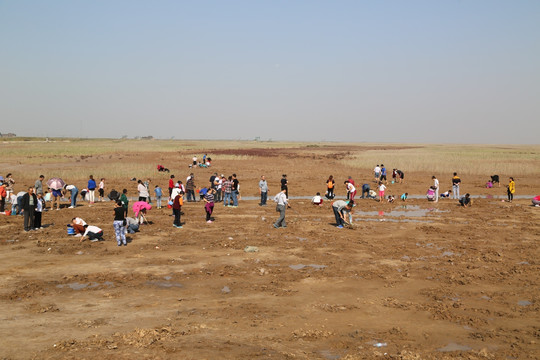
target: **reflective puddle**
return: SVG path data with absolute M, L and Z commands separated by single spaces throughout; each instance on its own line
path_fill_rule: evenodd
M 114 283 L 107 281 L 103 283 L 94 282 L 88 283 L 80 283 L 76 282 L 65 284 L 59 284 L 55 286 L 60 289 L 65 288 L 69 288 L 73 290 L 81 290 L 87 288 L 97 288 L 101 286 L 104 287 L 114 287 Z
M 355 215 L 355 221 L 377 221 L 400 222 L 417 222 L 428 223 L 433 222 L 430 220 L 421 220 L 415 218 L 421 218 L 430 215 L 438 215 L 449 211 L 446 210 L 441 210 L 437 208 L 422 208 L 416 205 L 403 205 L 390 211 L 370 211 L 354 210 L 352 215 Z M 376 218 L 362 218 L 363 216 L 368 217 L 378 217 Z M 408 219 L 413 218 L 415 219 Z
M 307 267 L 310 267 L 315 269 L 318 270 L 326 268 L 328 266 L 323 265 L 309 264 L 310 265 L 298 264 L 296 265 L 289 265 L 290 268 L 294 270 L 299 270 L 303 269 Z

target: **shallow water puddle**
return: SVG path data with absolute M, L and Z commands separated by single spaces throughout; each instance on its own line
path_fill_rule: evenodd
M 296 265 L 289 265 L 290 268 L 294 270 L 299 270 L 309 267 L 313 268 L 317 270 L 326 268 L 328 266 L 323 265 L 309 264 L 311 265 L 298 264 Z
M 404 205 L 387 212 L 381 211 L 370 211 L 354 210 L 353 214 L 357 216 L 376 216 L 379 218 L 356 218 L 357 221 L 377 221 L 400 222 L 429 223 L 433 221 L 428 220 L 408 219 L 409 218 L 420 218 L 428 215 L 449 212 L 446 210 L 440 210 L 436 208 L 422 208 L 416 205 Z
M 436 349 L 439 351 L 443 352 L 462 351 L 467 351 L 472 350 L 472 348 L 468 346 L 454 343 L 449 343 L 449 344 L 442 348 Z
M 532 305 L 532 302 L 531 302 L 527 300 L 520 300 L 519 302 L 518 300 L 518 305 L 523 306 L 527 306 Z
M 114 287 L 114 283 L 107 281 L 101 284 L 96 282 L 86 283 L 80 283 L 76 282 L 65 284 L 60 284 L 55 287 L 59 288 L 65 288 L 67 287 L 73 290 L 81 290 L 87 288 L 96 288 L 100 286 L 110 287 Z
M 179 283 L 166 281 L 148 281 L 147 280 L 146 285 L 150 285 L 155 286 L 161 288 L 171 288 L 175 287 L 179 288 L 183 287 L 183 285 Z

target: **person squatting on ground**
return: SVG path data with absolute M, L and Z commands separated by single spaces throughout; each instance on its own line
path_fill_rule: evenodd
M 459 199 L 460 197 L 460 188 L 461 180 L 455 171 L 453 174 L 452 183 L 453 199 Z
M 266 206 L 267 200 L 268 191 L 269 191 L 268 185 L 264 175 L 262 175 L 260 180 L 259 183 L 260 201 L 259 205 L 262 206 Z
M 212 223 L 213 221 L 212 215 L 214 207 L 214 195 L 216 191 L 214 188 L 209 188 L 205 195 L 203 199 L 205 203 L 206 219 L 207 223 Z
M 183 194 L 184 194 L 181 190 L 176 193 L 176 194 L 173 200 L 172 208 L 173 210 L 174 219 L 173 223 L 173 227 L 178 228 L 182 228 L 181 223 L 181 209 L 183 205 Z
M 540 195 L 537 196 L 532 199 L 532 205 L 536 207 L 540 207 Z
M 95 193 L 96 183 L 93 177 L 93 175 L 90 175 L 89 178 L 87 186 L 88 190 L 89 198 L 88 200 L 90 204 L 94 204 L 95 200 Z
M 126 217 L 126 232 L 131 234 L 135 233 L 139 231 L 139 226 L 138 221 L 134 218 L 130 217 Z
M 72 226 L 75 232 L 75 237 L 80 237 L 85 231 L 85 225 L 87 225 L 87 223 L 82 219 L 78 217 L 74 217 L 73 219 L 72 217 L 72 222 L 71 226 Z
M 472 205 L 472 201 L 468 192 L 466 195 L 461 197 L 459 200 L 460 205 L 464 207 L 468 207 Z
M 349 215 L 353 206 L 354 206 L 354 201 L 349 201 L 349 202 L 342 200 L 338 200 L 332 203 L 332 208 L 335 216 L 336 224 L 337 228 L 343 228 L 344 223 L 348 221 L 345 220 L 345 213 L 346 211 L 348 216 Z
M 23 210 L 24 218 L 24 231 L 28 232 L 29 231 L 34 229 L 34 213 L 37 206 L 37 196 L 33 193 L 34 191 L 32 187 L 29 187 L 26 194 L 23 195 L 21 201 L 21 209 Z
M 320 194 L 320 192 L 317 192 L 315 196 L 312 198 L 311 202 L 313 205 L 322 206 L 323 202 L 323 200 Z
M 288 201 L 287 194 L 286 196 L 287 189 L 282 189 L 274 198 L 274 203 L 275 201 L 277 203 L 276 207 L 276 211 L 280 213 L 280 215 L 276 222 L 273 225 L 274 228 L 278 228 L 280 227 L 285 228 L 287 227 L 285 219 L 286 208 L 291 208 L 291 207 Z
M 85 231 L 80 240 L 80 242 L 84 241 L 87 236 L 89 240 L 94 241 L 103 240 L 103 231 L 99 227 L 91 225 L 85 225 Z
M 123 205 L 121 201 L 116 201 L 114 209 L 114 218 L 113 225 L 117 242 L 117 246 L 123 246 L 121 245 L 127 246 L 127 242 L 125 233 L 126 231 L 125 226 L 128 224 L 125 218 L 124 213 Z
M 513 201 L 513 197 L 515 192 L 515 182 L 513 177 L 510 177 L 509 180 L 509 185 L 508 183 L 507 189 L 508 201 L 511 202 Z

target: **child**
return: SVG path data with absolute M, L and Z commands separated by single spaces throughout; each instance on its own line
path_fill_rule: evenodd
M 98 190 L 99 194 L 99 198 L 98 201 L 103 202 L 104 200 L 104 186 L 105 178 L 101 178 L 99 185 L 99 189 Z
M 156 184 L 154 191 L 156 196 L 157 208 L 158 209 L 162 208 L 161 207 L 162 189 L 157 185 Z
M 402 194 L 400 198 L 401 198 L 402 201 L 406 201 L 407 197 L 408 197 L 408 193 L 403 193 L 405 194 Z
M 37 203 L 36 208 L 34 212 L 34 228 L 35 230 L 42 229 L 42 213 L 44 206 L 43 194 L 37 194 Z
M 350 201 L 354 201 L 354 198 L 356 194 L 356 189 L 354 185 L 348 180 L 344 182 L 344 183 L 347 190 L 348 198 Z
M 441 194 L 440 195 L 441 198 L 449 198 L 452 192 L 452 190 L 449 190 Z
M 82 235 L 85 231 L 85 227 L 87 224 L 84 220 L 78 217 L 74 217 L 73 219 L 72 217 L 72 226 L 75 231 L 75 237 L 81 237 Z
M 212 188 L 209 188 L 206 192 L 203 199 L 205 203 L 206 219 L 207 223 L 211 223 L 213 222 L 213 218 L 211 216 L 213 212 L 214 204 L 214 195 L 216 190 Z
M 94 241 L 103 240 L 103 230 L 96 226 L 93 226 L 85 225 L 85 231 L 80 240 L 80 242 L 84 241 L 87 236 L 89 240 Z
M 387 200 L 388 202 L 389 203 L 393 203 L 395 199 L 394 195 L 389 195 Z
M 320 192 L 317 192 L 316 196 L 313 197 L 311 202 L 312 202 L 313 206 L 314 205 L 322 206 L 323 200 L 321 197 Z
M 120 201 L 121 201 L 124 208 L 125 214 L 124 216 L 127 217 L 128 211 L 128 207 L 129 201 L 126 194 L 127 194 L 127 189 L 123 189 L 123 192 L 121 196 L 120 197 Z
M 428 201 L 435 201 L 436 199 L 435 190 L 434 186 L 432 186 L 428 189 L 427 193 L 427 197 Z
M 123 205 L 121 201 L 117 201 L 114 208 L 114 215 L 113 226 L 117 243 L 117 246 L 123 246 L 121 245 L 127 246 L 127 240 L 125 235 L 127 222 L 125 219 Z
M 200 201 L 203 201 L 204 200 L 204 196 L 205 196 L 208 190 L 207 188 L 201 188 L 199 191 Z
M 379 181 L 379 202 L 383 202 L 383 201 L 385 197 L 384 195 L 386 187 L 382 182 L 383 181 Z
M 486 188 L 492 188 L 493 186 L 493 184 L 491 180 L 489 180 L 486 184 Z
M 184 192 L 180 190 L 176 195 L 173 200 L 173 204 L 172 205 L 174 218 L 173 227 L 178 228 L 182 228 L 180 219 L 181 217 L 181 209 L 183 205 L 183 196 Z

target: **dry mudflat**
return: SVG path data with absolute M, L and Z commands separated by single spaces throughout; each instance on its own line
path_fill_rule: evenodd
M 21 216 L 0 216 L 0 358 L 7 359 L 379 359 L 538 359 L 540 352 L 540 267 L 538 245 L 540 238 L 540 208 L 531 207 L 529 198 L 508 203 L 495 196 L 505 194 L 504 186 L 484 189 L 486 174 L 462 176 L 462 191 L 478 195 L 471 208 L 460 208 L 454 199 L 431 203 L 421 198 L 391 204 L 359 199 L 354 211 L 354 229 L 336 229 L 329 201 L 316 208 L 306 199 L 293 199 L 287 214 L 288 228 L 274 229 L 271 223 L 278 217 L 273 204 L 262 208 L 255 199 L 258 179 L 263 172 L 268 178 L 272 197 L 277 191 L 281 173 L 288 173 L 291 196 L 305 196 L 324 191 L 324 181 L 331 172 L 336 176 L 338 197 L 345 194 L 341 185 L 349 174 L 359 183 L 371 183 L 371 169 L 351 169 L 326 157 L 303 152 L 273 150 L 270 157 L 253 150 L 246 159 L 220 161 L 216 154 L 212 169 L 193 169 L 198 185 L 206 185 L 211 173 L 238 174 L 243 198 L 236 209 L 216 204 L 214 224 L 206 224 L 201 202 L 184 204 L 183 229 L 173 228 L 169 209 L 152 209 L 140 232 L 129 236 L 129 246 L 117 248 L 112 225 L 113 213 L 111 201 L 90 205 L 84 201 L 76 208 L 44 212 L 45 229 L 23 233 Z M 162 161 L 181 180 L 191 172 L 186 165 L 192 155 L 186 152 L 166 155 L 158 161 L 151 155 L 139 154 L 123 155 L 123 159 L 153 166 Z M 66 226 L 75 215 L 105 230 L 105 242 L 82 242 L 67 235 Z M 405 184 L 391 184 L 387 193 L 424 195 L 433 174 L 406 172 Z M 55 163 L 27 166 L 22 163 L 11 166 L 20 187 L 32 184 L 39 173 L 54 177 Z M 533 194 L 540 189 L 538 175 L 517 177 L 518 194 Z M 137 184 L 128 180 L 137 174 L 107 180 L 108 189 L 126 187 L 134 197 Z M 89 157 L 77 165 L 84 177 L 91 172 L 99 178 L 100 159 Z M 168 174 L 156 173 L 151 182 L 167 187 Z M 443 189 L 449 185 L 451 174 L 438 174 Z M 257 247 L 258 252 L 245 252 L 247 246 Z

